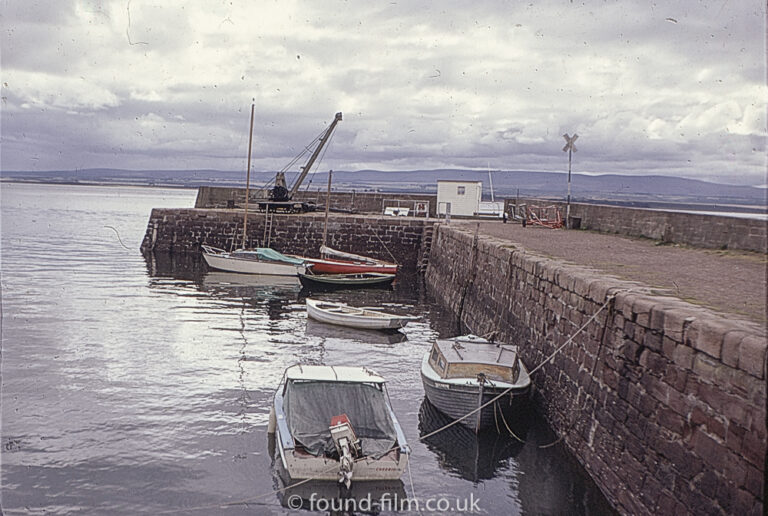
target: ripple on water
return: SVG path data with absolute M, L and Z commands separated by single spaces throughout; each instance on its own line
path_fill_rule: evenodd
M 369 366 L 387 379 L 391 400 L 413 450 L 411 470 L 419 498 L 475 496 L 486 513 L 602 513 L 585 510 L 583 500 L 595 500 L 595 489 L 556 447 L 540 450 L 537 445 L 553 438 L 541 421 L 533 417 L 524 446 L 503 436 L 477 442 L 473 434 L 447 434 L 421 443 L 426 417 L 418 365 L 434 338 L 454 333 L 454 318 L 426 299 L 418 278 L 404 275 L 392 290 L 327 293 L 315 296 L 422 316 L 397 334 L 361 332 L 307 321 L 304 302 L 306 295 L 298 285 L 256 281 L 207 272 L 202 263 L 177 259 L 144 259 L 137 251 L 152 206 L 193 206 L 195 193 L 162 190 L 2 185 L 3 362 L 2 377 L 3 510 L 23 512 L 133 514 L 202 508 L 201 513 L 223 512 L 221 503 L 258 498 L 257 505 L 228 506 L 226 513 L 291 513 L 272 490 L 280 484 L 266 432 L 270 402 L 286 368 L 296 363 Z

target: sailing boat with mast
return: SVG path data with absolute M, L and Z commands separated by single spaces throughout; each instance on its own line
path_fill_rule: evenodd
M 289 257 L 269 248 L 246 249 L 248 216 L 250 192 L 250 175 L 254 112 L 255 105 L 252 104 L 251 109 L 245 201 L 242 242 L 242 247 L 232 252 L 228 252 L 222 249 L 207 245 L 202 245 L 203 256 L 207 264 L 212 268 L 228 272 L 283 276 L 294 276 L 298 273 L 305 273 L 308 267 L 304 259 L 296 257 Z
M 327 235 L 332 175 L 333 171 L 329 171 L 328 177 L 323 238 L 323 243 L 320 248 L 320 258 L 314 258 L 302 257 L 311 267 L 307 274 L 349 274 L 372 273 L 394 275 L 398 269 L 398 264 L 355 254 L 338 251 L 327 246 Z

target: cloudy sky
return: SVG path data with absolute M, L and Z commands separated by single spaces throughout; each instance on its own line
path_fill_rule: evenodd
M 75 0 L 2 0 L 2 102 L 0 165 L 4 170 L 53 170 L 85 168 L 245 170 L 250 106 L 255 103 L 253 166 L 256 170 L 279 170 L 330 123 L 338 110 L 345 113 L 320 167 L 335 170 L 464 168 L 545 171 L 568 170 L 562 133 L 579 133 L 573 172 L 674 175 L 728 183 L 758 185 L 766 183 L 766 14 L 763 0 L 597 1 L 459 1 Z

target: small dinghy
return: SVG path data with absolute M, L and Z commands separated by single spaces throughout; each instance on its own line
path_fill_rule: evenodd
M 270 414 L 268 433 L 276 435 L 276 444 L 282 464 L 292 479 L 337 480 L 349 487 L 353 478 L 358 481 L 399 479 L 407 464 L 409 450 L 404 435 L 390 404 L 383 378 L 363 367 L 296 365 L 287 369 L 275 395 Z
M 503 393 L 502 397 L 460 421 L 475 432 L 503 423 L 502 419 L 508 423 L 515 419 L 520 405 L 529 395 L 531 383 L 527 369 L 519 357 L 517 346 L 498 344 L 474 335 L 468 335 L 444 340 L 437 340 L 423 358 L 421 369 L 422 380 L 427 398 L 439 410 L 453 419 L 460 419 Z
M 299 273 L 298 275 L 302 285 L 308 288 L 314 288 L 333 289 L 340 288 L 363 287 L 388 286 L 393 282 L 396 276 L 395 274 L 390 274 L 370 272 L 366 273 L 340 274 L 317 274 L 313 272 L 314 265 L 304 273 Z
M 382 312 L 368 308 L 360 308 L 352 307 L 342 303 L 316 300 L 307 298 L 306 302 L 308 317 L 321 322 L 362 329 L 391 330 L 402 328 L 412 321 L 420 319 L 417 317 L 393 314 Z

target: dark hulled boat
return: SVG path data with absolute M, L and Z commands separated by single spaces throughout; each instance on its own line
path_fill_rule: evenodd
M 395 274 L 371 273 L 335 274 L 314 274 L 311 269 L 304 273 L 299 273 L 298 276 L 301 283 L 304 287 L 322 289 L 360 288 L 381 287 L 389 287 L 395 279 Z

